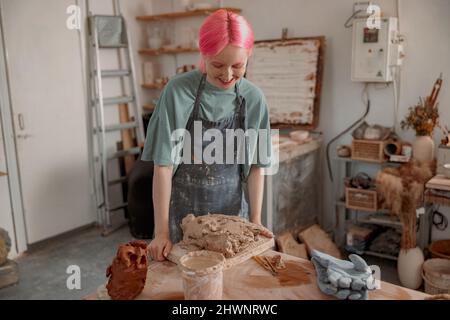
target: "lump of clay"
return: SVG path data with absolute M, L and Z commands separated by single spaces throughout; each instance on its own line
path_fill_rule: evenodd
M 107 269 L 106 276 L 109 277 L 108 283 L 106 286 L 109 296 L 114 300 L 131 300 L 138 296 L 142 291 L 145 284 L 147 273 L 147 260 L 146 251 L 147 245 L 145 241 L 132 241 L 132 242 L 125 244 L 119 246 L 117 254 L 112 263 Z
M 2 265 L 7 262 L 7 257 L 11 247 L 11 240 L 9 236 L 7 231 L 1 228 L 0 229 L 0 265 Z
M 267 229 L 259 225 L 249 222 L 241 217 L 218 214 L 210 214 L 196 217 L 192 214 L 188 214 L 182 221 L 181 227 L 183 231 L 183 239 L 182 244 L 193 245 L 201 249 L 219 252 L 223 254 L 227 259 L 246 249 L 250 245 L 260 239 L 260 236 L 273 237 L 272 233 Z

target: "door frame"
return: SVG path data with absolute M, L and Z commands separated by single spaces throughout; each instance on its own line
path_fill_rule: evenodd
M 27 250 L 27 237 L 24 216 L 24 211 L 20 175 L 18 164 L 15 136 L 12 113 L 12 107 L 10 97 L 10 92 L 8 72 L 7 50 L 5 46 L 5 42 L 3 24 L 3 0 L 0 0 L 0 120 L 2 124 L 6 163 L 8 174 L 8 181 L 9 191 L 12 213 L 13 224 L 15 233 L 14 236 L 16 245 L 16 249 L 19 254 Z

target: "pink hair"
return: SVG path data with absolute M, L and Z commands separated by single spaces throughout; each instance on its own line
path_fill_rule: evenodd
M 209 15 L 200 28 L 199 33 L 199 47 L 200 51 L 203 56 L 213 56 L 219 53 L 229 44 L 249 50 L 249 55 L 251 54 L 254 42 L 254 36 L 253 31 L 250 25 L 244 17 L 225 9 L 220 9 Z M 204 73 L 205 67 L 203 59 L 201 57 L 200 64 L 200 68 Z

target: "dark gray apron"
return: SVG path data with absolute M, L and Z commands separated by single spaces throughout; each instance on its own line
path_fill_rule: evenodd
M 238 215 L 248 219 L 248 205 L 243 192 L 243 174 L 242 165 L 237 164 L 237 143 L 235 139 L 234 150 L 234 164 L 205 164 L 190 164 L 180 163 L 172 179 L 172 188 L 169 213 L 169 223 L 170 237 L 173 244 L 182 240 L 181 220 L 190 212 L 196 216 L 212 213 L 217 213 L 229 215 Z M 192 145 L 194 137 L 194 121 L 202 121 L 202 136 L 207 129 L 213 128 L 221 131 L 224 138 L 226 129 L 235 129 L 242 128 L 245 132 L 245 100 L 240 96 L 237 84 L 235 85 L 236 101 L 237 108 L 231 116 L 221 121 L 215 122 L 199 118 L 200 100 L 206 81 L 206 75 L 203 75 L 197 93 L 193 111 L 188 121 L 187 128 L 191 135 Z M 226 144 L 224 139 L 223 144 L 224 163 L 226 158 Z M 202 152 L 211 141 L 202 141 Z M 194 155 L 193 146 L 190 153 Z

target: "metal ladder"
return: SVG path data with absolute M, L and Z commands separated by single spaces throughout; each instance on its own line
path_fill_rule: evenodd
M 128 206 L 125 200 L 118 205 L 112 206 L 109 187 L 127 182 L 127 175 L 113 178 L 108 167 L 111 161 L 131 155 L 140 154 L 144 139 L 144 131 L 139 98 L 136 83 L 132 49 L 129 35 L 124 17 L 120 13 L 119 2 L 115 0 L 115 15 L 94 15 L 89 12 L 88 19 L 88 44 L 89 92 L 91 125 L 89 129 L 92 139 L 90 144 L 93 170 L 94 195 L 97 211 L 97 220 L 102 229 L 102 235 L 106 236 L 120 227 L 125 223 L 124 219 L 117 225 L 112 220 L 113 214 L 120 212 Z M 137 142 L 137 146 L 118 151 L 109 152 L 108 135 L 123 130 L 131 130 Z M 105 125 L 105 108 L 111 108 L 115 105 L 120 108 L 119 104 L 127 104 L 126 108 L 131 105 L 132 114 L 129 122 Z M 117 97 L 105 97 L 103 91 L 103 79 L 112 77 L 120 79 L 122 92 Z M 101 53 L 105 50 L 116 50 L 118 56 L 119 68 L 112 70 L 102 69 Z M 125 82 L 126 77 L 129 81 L 128 92 L 126 94 Z M 125 59 L 125 66 L 121 65 Z

